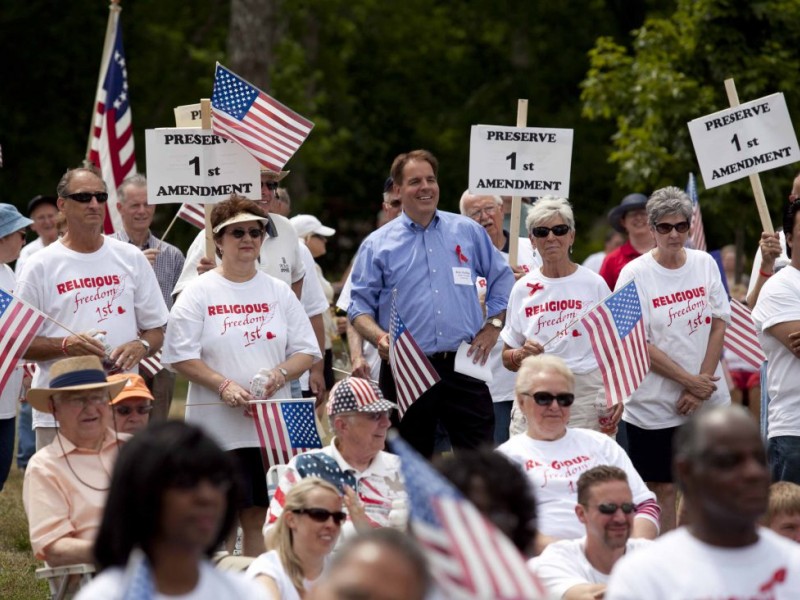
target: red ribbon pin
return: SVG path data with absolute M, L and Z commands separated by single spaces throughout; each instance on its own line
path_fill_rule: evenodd
M 455 249 L 456 254 L 460 262 L 464 263 L 468 263 L 468 259 L 461 251 L 461 246 L 457 245 Z
M 533 296 L 535 292 L 543 289 L 543 285 L 539 282 L 534 283 L 536 284 L 527 283 L 526 286 L 530 288 L 529 296 Z

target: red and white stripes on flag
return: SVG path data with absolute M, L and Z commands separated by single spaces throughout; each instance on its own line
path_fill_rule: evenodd
M 116 190 L 124 179 L 136 173 L 135 155 L 126 61 L 123 48 L 119 14 L 121 7 L 115 3 L 111 4 L 96 96 L 92 129 L 90 134 L 88 160 L 100 169 L 104 181 L 108 187 L 109 198 L 106 204 L 105 233 L 111 233 L 122 230 L 122 222 L 116 207 L 117 201 Z
M 161 361 L 161 351 L 159 350 L 151 356 L 145 358 L 140 361 L 139 365 L 140 374 L 146 374 L 151 378 L 156 376 L 164 367 Z
M 689 238 L 694 249 L 702 251 L 707 251 L 707 247 L 702 218 L 699 202 L 695 177 L 693 173 L 689 173 L 688 184 L 687 182 L 686 192 L 692 202 L 692 213 L 691 226 Z
M 4 388 L 8 379 L 40 328 L 46 317 L 43 313 L 5 291 L 0 289 L 0 391 Z
M 205 229 L 205 214 L 203 205 L 182 203 L 177 213 L 178 217 L 192 225 L 200 229 Z
M 310 449 L 323 447 L 316 423 L 313 400 L 276 400 L 264 402 L 252 403 L 249 408 L 260 440 L 265 471 L 272 465 L 287 464 L 294 456 Z
M 632 280 L 596 306 L 581 319 L 589 334 L 590 340 L 603 377 L 607 404 L 609 407 L 625 401 L 641 383 L 649 370 L 650 360 L 647 346 L 641 306 L 635 282 Z
M 403 322 L 396 308 L 396 296 L 393 295 L 390 317 L 390 333 L 389 361 L 397 392 L 398 412 L 401 419 L 408 408 L 423 394 L 440 380 L 440 377 Z
M 267 169 L 279 172 L 307 138 L 314 124 L 227 69 L 217 62 L 212 97 L 212 131 L 239 143 Z
M 730 301 L 731 309 L 731 322 L 726 329 L 724 340 L 724 348 L 737 356 L 749 364 L 755 369 L 759 369 L 766 358 L 758 339 L 750 309 L 732 297 Z

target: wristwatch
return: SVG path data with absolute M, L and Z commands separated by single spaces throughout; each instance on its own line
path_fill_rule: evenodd
M 497 328 L 497 329 L 501 329 L 503 328 L 503 324 L 502 320 L 496 317 L 492 318 L 490 318 L 485 321 L 484 325 L 488 324 L 493 326 Z
M 150 355 L 151 347 L 150 343 L 144 339 L 140 338 L 139 338 L 135 341 L 137 341 L 143 345 L 146 351 L 145 357 L 146 355 L 146 357 Z

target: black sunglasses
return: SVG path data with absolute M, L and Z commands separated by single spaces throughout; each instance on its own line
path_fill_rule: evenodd
M 534 399 L 535 403 L 540 406 L 550 406 L 554 399 L 560 407 L 568 407 L 573 404 L 575 397 L 573 393 L 552 394 L 548 392 L 536 392 L 532 394 L 525 392 L 520 392 L 521 395 L 528 396 Z
M 246 231 L 243 229 L 238 229 L 230 230 L 228 233 L 237 239 L 242 239 L 246 233 L 253 239 L 258 239 L 262 237 L 264 233 L 264 230 L 259 228 L 252 228 Z
M 267 182 L 263 181 L 261 183 L 261 187 L 265 187 L 270 190 L 274 191 L 278 189 L 279 185 L 277 182 L 265 181 Z
M 108 199 L 108 193 L 104 192 L 81 192 L 77 193 L 67 194 L 63 197 L 82 203 L 90 203 L 93 197 L 97 199 L 98 203 L 105 203 Z
M 541 226 L 533 227 L 531 231 L 534 237 L 539 238 L 546 238 L 551 231 L 555 236 L 560 237 L 566 235 L 570 230 L 570 226 L 566 224 L 560 224 L 551 228 L 549 227 Z
M 338 511 L 333 512 L 322 508 L 303 508 L 292 510 L 293 513 L 298 514 L 305 514 L 315 521 L 321 523 L 326 522 L 329 518 L 333 519 L 335 525 L 340 526 L 347 518 L 346 512 Z
M 113 406 L 113 410 L 120 416 L 128 416 L 135 410 L 137 414 L 142 415 L 146 415 L 150 413 L 155 408 L 151 405 L 133 407 L 126 405 L 120 405 L 116 406 Z
M 660 234 L 668 234 L 674 229 L 679 233 L 684 233 L 688 231 L 690 227 L 689 221 L 684 221 L 676 224 L 663 223 L 659 223 L 655 225 L 655 230 Z
M 621 509 L 624 514 L 630 514 L 635 511 L 635 506 L 633 503 L 625 502 L 620 504 L 614 503 L 603 503 L 596 505 L 599 512 L 605 515 L 611 515 L 615 514 L 618 509 Z

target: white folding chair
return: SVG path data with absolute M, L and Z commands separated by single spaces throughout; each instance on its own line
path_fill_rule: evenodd
M 267 480 L 268 493 L 270 500 L 271 500 L 277 490 L 280 479 L 287 469 L 287 465 L 274 465 L 269 468 L 266 476 Z
M 95 567 L 91 564 L 75 564 L 58 567 L 52 567 L 46 566 L 35 570 L 35 575 L 36 579 L 46 579 L 50 589 L 50 600 L 66 600 L 76 594 L 79 589 L 88 584 L 95 572 Z

